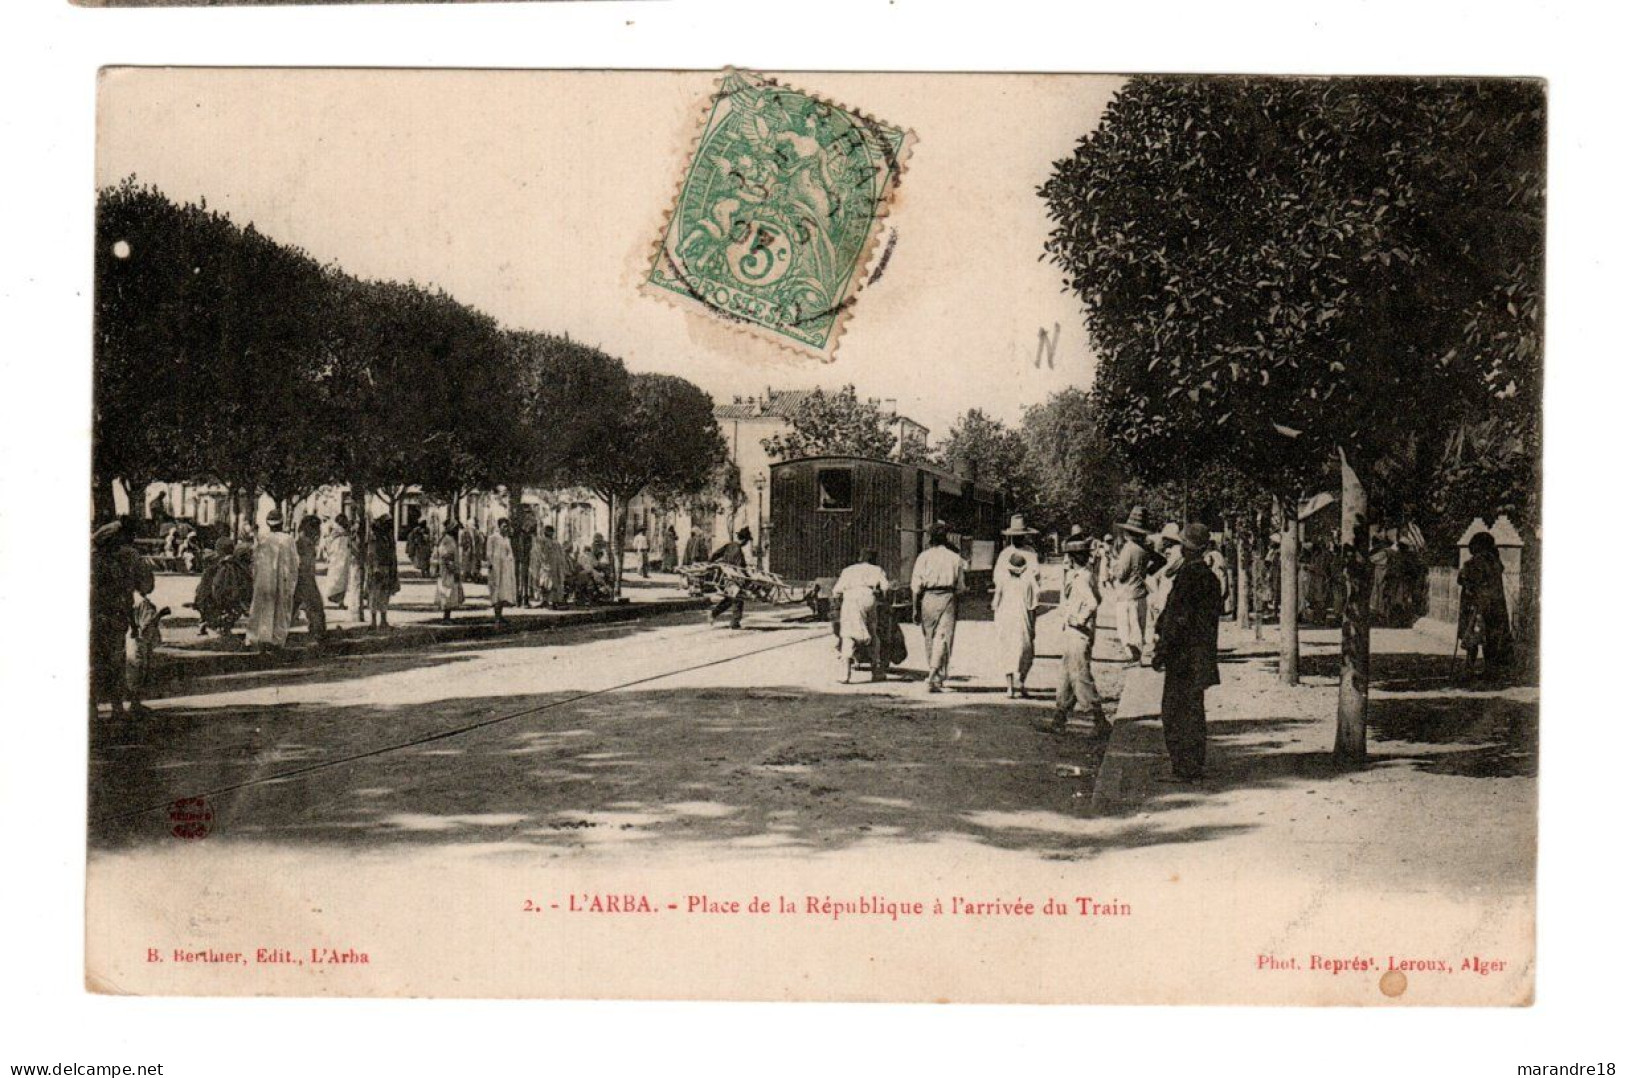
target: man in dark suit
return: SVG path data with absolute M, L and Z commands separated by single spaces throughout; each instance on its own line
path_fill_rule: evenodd
M 1206 738 L 1205 691 L 1219 682 L 1217 663 L 1218 626 L 1223 610 L 1223 597 L 1216 577 L 1203 563 L 1202 556 L 1209 543 L 1209 529 L 1201 523 L 1187 523 L 1180 533 L 1180 544 L 1184 549 L 1184 567 L 1177 573 L 1157 625 L 1157 644 L 1153 666 L 1165 673 L 1161 716 L 1174 779 L 1185 783 L 1200 780 L 1205 764 Z

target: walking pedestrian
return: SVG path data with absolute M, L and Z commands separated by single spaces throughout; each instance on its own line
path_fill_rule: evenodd
M 326 632 L 325 611 L 322 595 L 315 576 L 317 554 L 321 539 L 321 519 L 314 515 L 307 515 L 301 519 L 296 540 L 297 561 L 297 574 L 294 597 L 294 610 L 303 612 L 307 620 L 310 640 L 315 647 L 325 643 Z
M 335 516 L 326 541 L 325 556 L 327 561 L 326 580 L 326 598 L 338 608 L 344 608 L 354 564 L 353 538 L 347 516 L 341 511 Z
M 570 574 L 570 557 L 555 537 L 555 528 L 550 525 L 544 527 L 542 537 L 532 552 L 535 565 L 536 595 L 538 603 L 553 608 L 561 607 L 565 601 L 565 586 Z
M 996 569 L 992 604 L 999 657 L 1009 698 L 1028 698 L 1026 679 L 1034 661 L 1034 636 L 1038 591 L 1036 576 L 1026 554 L 1011 547 L 1012 553 L 1005 560 L 1005 570 L 1001 575 Z
M 1037 531 L 1026 526 L 1023 515 L 1017 514 L 1011 517 L 1010 526 L 1003 530 L 1002 534 L 1008 541 L 997 557 L 993 569 L 994 586 L 1007 574 L 1011 556 L 1021 554 L 1026 576 L 1035 575 L 1039 559 L 1031 543 Z
M 1146 581 L 1148 550 L 1142 543 L 1148 532 L 1146 524 L 1147 513 L 1143 506 L 1134 506 L 1125 521 L 1117 525 L 1122 537 L 1122 544 L 1113 566 L 1116 630 L 1119 641 L 1128 652 L 1130 664 L 1141 662 L 1146 644 L 1145 620 L 1148 591 Z
M 744 607 L 744 591 L 737 581 L 724 578 L 720 587 L 721 597 L 715 606 L 708 612 L 708 624 L 714 624 L 717 618 L 725 612 L 731 612 L 729 628 L 734 630 L 741 629 Z M 735 541 L 727 544 L 715 554 L 713 559 L 716 563 L 732 567 L 740 574 L 744 573 L 748 564 L 748 550 L 752 535 L 748 527 L 738 531 Z
M 294 537 L 283 531 L 283 519 L 279 510 L 274 508 L 266 516 L 266 533 L 258 538 L 254 547 L 253 567 L 254 589 L 249 613 L 246 641 L 250 646 L 279 649 L 285 645 L 290 626 L 299 569 L 299 554 Z
M 640 577 L 647 579 L 650 574 L 650 541 L 646 531 L 643 527 L 638 527 L 632 541 L 632 548 L 638 559 Z
M 531 606 L 533 592 L 531 581 L 530 565 L 535 545 L 536 531 L 534 519 L 529 506 L 522 506 L 518 520 L 511 525 L 509 536 L 513 548 L 517 603 L 521 607 Z
M 503 625 L 503 608 L 517 603 L 517 568 L 511 540 L 511 528 L 508 520 L 504 518 L 497 522 L 496 529 L 487 540 L 486 559 L 489 564 L 489 593 L 496 624 Z
M 369 619 L 373 628 L 388 628 L 387 612 L 392 597 L 400 591 L 399 570 L 393 521 L 389 515 L 383 514 L 374 520 L 371 527 L 366 560 L 366 593 L 370 610 Z
M 1481 648 L 1484 661 L 1482 676 L 1504 675 L 1513 666 L 1514 650 L 1504 585 L 1503 568 L 1495 538 L 1489 531 L 1479 531 L 1471 537 L 1468 544 L 1469 560 L 1458 573 L 1457 581 L 1461 590 L 1458 623 L 1458 638 L 1465 657 L 1467 671 L 1472 674 Z
M 1031 722 L 1040 729 L 1057 734 L 1065 732 L 1072 710 L 1081 704 L 1092 716 L 1096 737 L 1110 736 L 1111 725 L 1105 716 L 1102 700 L 1092 673 L 1092 660 L 1101 596 L 1088 541 L 1074 540 L 1062 545 L 1067 562 L 1064 572 L 1059 616 L 1061 621 L 1061 662 L 1054 715 L 1049 721 L 1035 717 Z
M 674 573 L 678 564 L 678 534 L 674 526 L 668 522 L 662 536 L 661 559 L 661 568 L 664 573 Z
M 683 564 L 695 564 L 708 561 L 711 556 L 705 536 L 701 529 L 697 525 L 692 527 L 684 549 Z
M 1168 522 L 1155 540 L 1148 559 L 1146 580 L 1147 594 L 1144 625 L 1145 633 L 1144 650 L 1147 662 L 1155 653 L 1156 641 L 1156 626 L 1172 586 L 1173 579 L 1183 564 L 1180 542 L 1181 527 L 1175 522 Z
M 1158 651 L 1153 665 L 1164 673 L 1161 716 L 1174 779 L 1183 782 L 1195 782 L 1203 776 L 1206 756 L 1205 691 L 1220 682 L 1217 664 L 1217 638 L 1223 603 L 1216 580 L 1200 560 L 1210 539 L 1207 527 L 1195 521 L 1181 531 L 1182 567 L 1174 576 L 1172 589 L 1158 624 Z
M 448 522 L 448 529 L 452 523 L 457 523 L 457 529 L 453 532 L 458 542 L 458 581 L 474 581 L 478 579 L 483 553 L 479 546 L 477 525 L 471 521 L 465 525 L 458 522 Z
M 439 562 L 435 599 L 436 608 L 442 611 L 444 621 L 449 622 L 453 611 L 460 608 L 465 600 L 462 583 L 464 568 L 470 559 L 464 557 L 460 540 L 461 526 L 456 519 L 447 520 L 437 553 Z
M 151 681 L 156 647 L 161 643 L 161 620 L 171 612 L 169 607 L 157 608 L 148 595 L 142 595 L 134 605 L 129 639 L 125 649 L 125 682 L 130 712 L 137 714 L 146 712 L 142 698 Z
M 964 560 L 947 545 L 948 533 L 946 525 L 937 520 L 929 533 L 928 548 L 915 559 L 911 581 L 914 618 L 921 627 L 924 638 L 928 672 L 927 683 L 929 693 L 941 692 L 947 679 L 954 641 L 959 599 L 966 589 Z
M 838 630 L 839 650 L 843 667 L 843 683 L 849 683 L 859 645 L 867 645 L 871 658 L 871 681 L 885 682 L 889 663 L 887 643 L 882 637 L 879 615 L 881 604 L 889 603 L 890 581 L 878 564 L 878 551 L 868 548 L 862 554 L 859 561 L 845 568 L 835 582 L 830 596 L 839 606 Z
M 102 702 L 108 702 L 114 719 L 126 718 L 125 638 L 134 628 L 134 595 L 149 595 L 156 586 L 152 572 L 144 562 L 134 544 L 134 528 L 122 518 L 103 525 L 92 533 L 91 616 L 91 634 L 92 712 Z M 139 712 L 141 705 L 136 700 L 128 710 Z
M 408 531 L 405 542 L 407 557 L 423 578 L 427 579 L 430 573 L 430 564 L 433 551 L 433 544 L 428 529 L 420 518 Z
M 1098 588 L 1104 589 L 1109 578 L 1115 555 L 1112 533 L 1107 532 L 1092 546 L 1090 567 Z

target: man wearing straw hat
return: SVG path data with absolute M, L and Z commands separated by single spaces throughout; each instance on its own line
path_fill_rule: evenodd
M 1146 573 L 1149 553 L 1142 541 L 1148 533 L 1145 506 L 1134 506 L 1125 521 L 1116 526 L 1125 538 L 1113 566 L 1112 579 L 1115 585 L 1115 601 L 1116 630 L 1120 642 L 1128 652 L 1130 663 L 1141 663 L 1145 641 L 1145 622 L 1147 594 Z
M 1009 527 L 1003 530 L 1002 534 L 1009 540 L 1009 544 L 1000 552 L 993 568 L 993 580 L 999 581 L 1009 574 L 1011 557 L 1019 551 L 1026 565 L 1022 573 L 1024 577 L 1036 575 L 1038 558 L 1031 545 L 1032 537 L 1037 534 L 1036 530 L 1027 527 L 1021 514 L 1012 515 Z
M 1206 736 L 1205 691 L 1220 682 L 1217 664 L 1217 637 L 1224 604 L 1217 580 L 1201 561 L 1210 539 L 1208 527 L 1194 522 L 1184 526 L 1180 536 L 1184 568 L 1177 572 L 1164 610 L 1157 625 L 1158 645 L 1154 666 L 1165 673 L 1161 712 L 1165 740 L 1176 782 L 1197 782 L 1202 776 L 1205 764 Z

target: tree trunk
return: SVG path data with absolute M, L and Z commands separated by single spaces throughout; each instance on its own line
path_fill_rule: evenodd
M 113 488 L 113 480 L 104 477 L 93 481 L 93 522 L 98 526 L 117 517 L 115 494 Z
M 1272 529 L 1267 526 L 1266 516 L 1267 510 L 1255 510 L 1253 515 L 1254 529 L 1254 543 L 1252 553 L 1253 632 L 1255 641 L 1264 641 L 1264 613 L 1271 590 L 1265 554 Z
M 623 560 L 621 516 L 626 510 L 627 499 L 619 498 L 612 492 L 607 496 L 609 537 L 608 535 L 613 597 L 618 600 L 621 596 Z
M 145 521 L 148 517 L 148 508 L 146 496 L 147 480 L 138 476 L 125 479 L 125 485 L 129 507 L 129 514 L 132 519 L 138 521 Z
M 1280 566 L 1281 584 L 1280 588 L 1279 631 L 1279 680 L 1283 685 L 1299 685 L 1298 564 L 1300 526 L 1295 498 L 1289 506 L 1276 498 L 1276 516 L 1281 521 Z
M 1341 638 L 1341 674 L 1338 698 L 1337 725 L 1333 756 L 1334 763 L 1352 767 L 1363 766 L 1366 756 L 1366 723 L 1368 706 L 1370 629 L 1369 618 L 1369 566 L 1367 496 L 1364 485 L 1346 453 L 1339 451 L 1342 482 L 1341 529 L 1341 567 L 1345 594 Z
M 351 496 L 354 503 L 354 517 L 351 524 L 356 539 L 352 571 L 351 588 L 346 598 L 349 615 L 352 621 L 359 624 L 366 621 L 365 590 L 366 546 L 370 529 L 367 517 L 367 486 L 358 480 L 350 483 Z
M 1251 544 L 1246 536 L 1242 535 L 1238 529 L 1236 546 L 1234 603 L 1236 623 L 1239 629 L 1246 629 L 1251 623 L 1251 600 L 1250 571 Z

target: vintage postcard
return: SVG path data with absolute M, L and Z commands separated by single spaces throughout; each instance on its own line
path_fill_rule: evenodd
M 1528 1005 L 1535 989 L 1546 97 L 1533 80 L 775 72 L 719 72 L 107 68 L 101 75 L 97 150 L 85 983 L 100 993 L 1413 1006 Z

